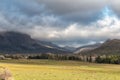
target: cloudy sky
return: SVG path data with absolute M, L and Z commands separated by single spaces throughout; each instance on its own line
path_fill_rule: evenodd
M 118 0 L 0 0 L 0 31 L 18 31 L 23 32 L 29 34 L 34 38 L 40 39 L 41 40 L 50 41 L 56 43 L 60 45 L 79 46 L 89 44 L 93 44 L 93 43 L 105 41 L 106 39 L 119 38 L 120 38 L 120 8 L 119 10 L 120 5 L 120 1 Z

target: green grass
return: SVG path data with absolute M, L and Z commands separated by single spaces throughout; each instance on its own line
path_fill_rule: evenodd
M 6 67 L 10 69 L 15 79 L 16 80 L 120 80 L 120 65 L 101 64 L 87 63 L 75 61 L 62 61 L 46 60 L 1 60 L 0 62 L 0 66 Z

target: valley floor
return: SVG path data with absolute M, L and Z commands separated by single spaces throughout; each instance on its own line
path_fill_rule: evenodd
M 45 60 L 1 60 L 0 62 L 0 66 L 7 67 L 12 73 L 15 79 L 16 80 L 120 80 L 120 65 L 103 64 L 86 63 L 82 62 L 74 61 L 61 61 Z

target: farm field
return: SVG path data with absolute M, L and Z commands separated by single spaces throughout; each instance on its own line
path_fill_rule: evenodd
M 87 63 L 75 61 L 62 61 L 46 60 L 1 60 L 0 62 L 0 66 L 8 68 L 12 73 L 13 75 L 15 80 L 120 80 L 120 65 L 101 64 Z

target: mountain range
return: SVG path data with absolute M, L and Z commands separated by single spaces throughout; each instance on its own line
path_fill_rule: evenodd
M 102 55 L 106 54 L 108 55 L 113 54 L 111 55 L 116 54 L 120 54 L 120 39 L 110 39 L 106 41 L 103 43 L 95 43 L 97 44 L 83 46 L 76 49 L 77 48 L 67 46 L 65 47 L 59 47 L 58 45 L 54 44 L 51 42 L 39 40 L 31 38 L 32 37 L 28 35 L 23 33 L 10 31 L 5 31 L 7 32 L 0 32 L 0 53 L 19 53 L 17 54 L 22 53 L 20 54 L 25 53 L 32 53 L 30 54 L 35 53 L 35 54 L 42 53 L 46 53 L 65 54 L 69 53 L 80 54 L 88 55 L 93 54 Z
M 23 33 L 18 32 L 14 32 L 11 31 L 7 32 L 0 32 L 0 53 L 68 53 L 70 52 L 50 42 L 37 40 L 32 38 L 28 35 Z

